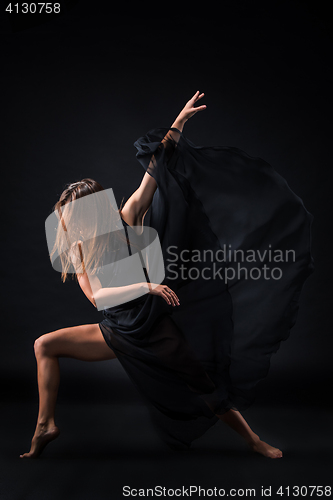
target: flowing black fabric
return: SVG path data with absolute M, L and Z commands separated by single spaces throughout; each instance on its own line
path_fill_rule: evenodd
M 100 327 L 105 339 L 146 401 L 162 438 L 172 447 L 186 447 L 217 421 L 218 417 L 230 409 L 245 410 L 253 403 L 257 385 L 267 374 L 272 354 L 278 350 L 281 341 L 287 339 L 296 320 L 300 290 L 313 268 L 310 244 L 310 231 L 312 216 L 305 208 L 301 199 L 294 194 L 284 179 L 264 160 L 251 157 L 237 148 L 195 146 L 178 129 L 153 129 L 135 142 L 137 158 L 145 170 L 156 180 L 157 186 L 150 209 L 150 226 L 157 230 L 163 253 L 166 276 L 163 282 L 177 293 L 181 306 L 171 307 L 160 297 L 149 294 L 116 307 L 105 309 Z M 130 240 L 131 227 L 126 224 Z

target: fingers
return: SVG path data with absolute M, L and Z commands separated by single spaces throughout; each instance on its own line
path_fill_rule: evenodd
M 189 115 L 189 117 L 193 116 L 194 114 L 207 108 L 207 106 L 205 105 L 194 107 L 195 103 L 205 95 L 204 93 L 200 93 L 198 90 L 194 95 L 189 101 L 186 107 L 187 107 Z
M 199 106 L 195 108 L 194 107 L 194 112 L 201 111 L 205 109 L 206 109 L 207 106 L 205 105 L 201 105 L 203 106 Z
M 170 299 L 171 297 L 172 304 L 173 306 L 180 305 L 179 299 L 178 298 L 176 294 L 174 293 L 176 292 L 171 291 L 171 293 L 169 293 Z
M 194 100 L 192 101 L 195 102 L 202 98 L 205 94 L 204 93 L 200 93 L 198 90 L 190 100 L 190 101 Z
M 173 294 L 170 293 L 165 290 L 164 291 L 164 295 L 166 302 L 170 305 L 175 306 L 176 304 L 175 298 L 174 298 Z
M 167 287 L 166 286 L 163 290 L 162 295 L 163 293 L 163 297 L 169 305 L 174 305 L 172 306 L 180 305 L 179 299 L 178 298 L 174 291 Z
M 165 301 L 170 305 L 171 305 L 171 300 L 170 302 L 169 294 L 164 290 L 163 290 L 162 294 L 161 294 Z

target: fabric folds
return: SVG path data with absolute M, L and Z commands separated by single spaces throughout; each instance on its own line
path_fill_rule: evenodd
M 104 311 L 100 327 L 105 339 L 149 405 L 153 419 L 163 439 L 173 448 L 187 447 L 217 421 L 217 414 L 222 414 L 232 408 L 243 411 L 253 403 L 257 385 L 268 373 L 271 355 L 278 350 L 281 341 L 286 340 L 296 320 L 301 289 L 313 269 L 310 232 L 312 217 L 284 179 L 263 159 L 251 157 L 238 148 L 196 146 L 177 129 L 158 128 L 150 131 L 135 142 L 138 160 L 148 174 L 155 178 L 157 187 L 150 210 L 150 224 L 158 233 L 163 253 L 166 277 L 163 282 L 177 293 L 181 306 L 171 307 L 160 297 L 149 295 Z

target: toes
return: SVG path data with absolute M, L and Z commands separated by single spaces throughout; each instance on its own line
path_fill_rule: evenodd
M 252 447 L 253 451 L 257 452 L 271 459 L 282 458 L 283 454 L 282 454 L 281 450 L 278 449 L 271 446 L 264 442 L 260 442 L 260 443 Z
M 272 458 L 282 458 L 283 456 L 282 452 L 279 450 L 277 450 L 273 453 Z
M 20 458 L 37 458 L 42 452 L 47 444 L 51 441 L 57 438 L 61 431 L 55 426 L 53 429 L 42 434 L 35 434 L 32 440 L 30 452 L 20 455 Z

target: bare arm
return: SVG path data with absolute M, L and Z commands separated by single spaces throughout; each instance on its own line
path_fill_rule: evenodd
M 76 271 L 78 282 L 84 294 L 93 305 L 100 308 L 107 307 L 129 301 L 148 292 L 151 284 L 145 283 L 136 283 L 131 285 L 119 287 L 111 287 L 103 288 L 99 279 L 97 276 L 87 272 L 84 267 L 83 256 L 81 248 L 81 242 L 78 242 L 76 251 L 72 251 L 71 258 Z
M 86 272 L 82 274 L 77 273 L 78 282 L 83 292 L 91 303 L 96 307 L 97 307 L 92 289 L 90 282 L 91 278 L 92 277 L 88 278 L 88 276 Z
M 95 275 L 90 275 L 88 279 L 86 271 L 84 274 L 78 275 L 79 284 L 83 292 L 96 308 L 98 303 L 99 308 L 106 308 L 123 303 L 127 302 L 148 293 L 162 297 L 169 305 L 179 305 L 179 300 L 176 294 L 168 286 L 164 285 L 152 284 L 145 282 L 119 287 L 110 287 L 102 288 L 100 281 Z
M 78 241 L 72 245 L 70 252 L 70 257 L 76 272 L 79 284 L 83 292 L 91 303 L 97 308 L 97 302 L 99 309 L 106 308 L 123 303 L 127 302 L 148 293 L 162 297 L 168 304 L 173 306 L 180 305 L 178 297 L 167 285 L 163 285 L 144 282 L 118 287 L 107 287 L 103 288 L 100 281 L 96 275 L 88 274 L 85 269 L 82 250 L 82 242 Z
M 72 245 L 70 252 L 70 257 L 76 272 L 79 284 L 83 292 L 91 303 L 97 308 L 97 302 L 99 309 L 106 308 L 123 303 L 127 302 L 148 293 L 162 297 L 168 304 L 173 306 L 180 305 L 178 297 L 167 285 L 163 285 L 144 282 L 118 287 L 107 287 L 103 288 L 100 281 L 96 275 L 88 274 L 85 269 L 82 250 L 82 242 L 78 241 Z
M 139 187 L 131 196 L 127 201 L 121 211 L 121 215 L 128 224 L 132 226 L 139 226 L 143 225 L 144 217 L 150 206 L 155 192 L 157 188 L 157 184 L 154 178 L 147 172 L 144 175 Z M 198 90 L 195 95 L 188 101 L 173 123 L 171 128 L 175 128 L 182 132 L 185 122 L 197 112 L 206 109 L 206 105 L 195 107 L 195 103 L 204 96 L 204 92 L 200 94 Z M 173 143 L 177 143 L 179 139 L 179 135 L 177 132 L 169 130 L 165 137 L 161 142 L 166 146 L 171 139 Z

